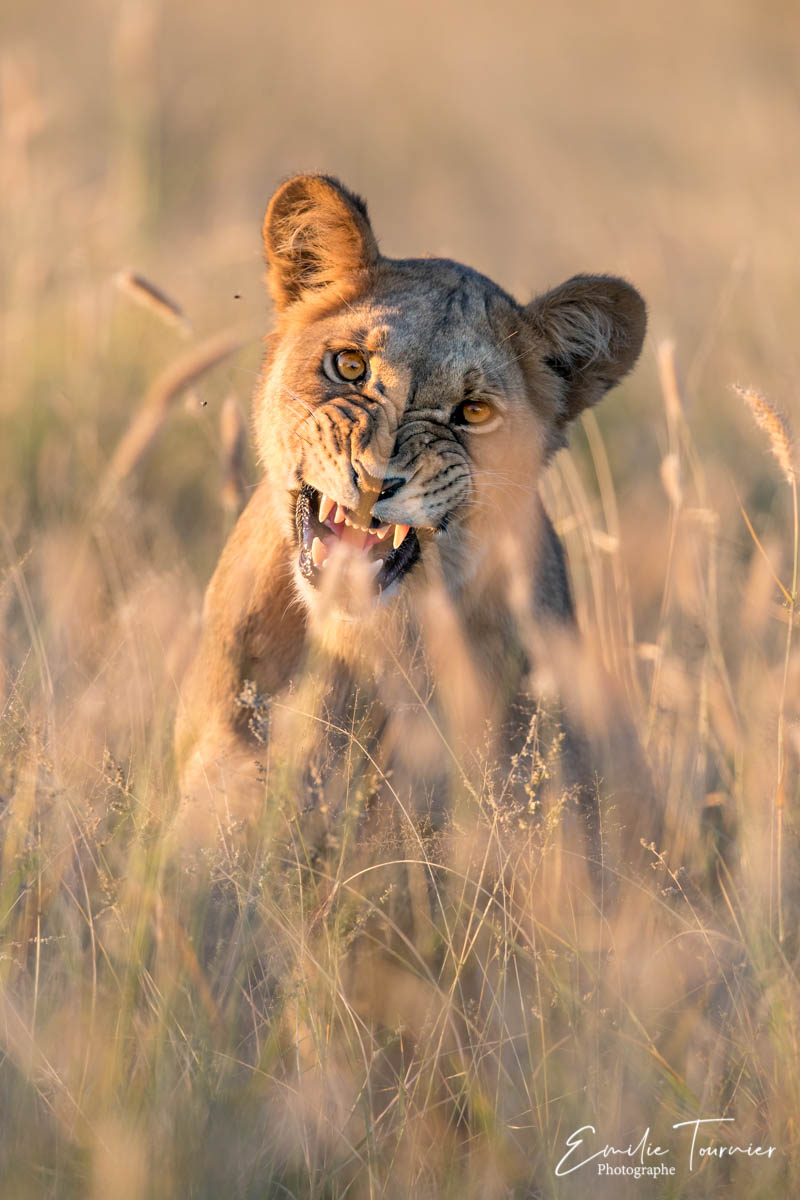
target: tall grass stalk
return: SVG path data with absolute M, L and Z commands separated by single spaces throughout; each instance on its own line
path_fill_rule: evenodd
M 784 913 L 784 828 L 786 776 L 785 721 L 786 699 L 797 592 L 798 570 L 798 514 L 796 446 L 788 418 L 758 390 L 734 385 L 734 389 L 748 406 L 758 426 L 767 433 L 771 450 L 791 490 L 793 522 L 792 557 L 792 581 L 787 604 L 787 626 L 777 726 L 777 777 L 774 803 L 777 907 L 777 931 L 779 943 L 783 943 L 785 936 Z

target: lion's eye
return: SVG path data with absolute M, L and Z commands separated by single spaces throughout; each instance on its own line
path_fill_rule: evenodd
M 360 352 L 352 350 L 343 350 L 334 355 L 332 361 L 335 372 L 342 380 L 353 382 L 363 378 L 366 373 L 367 367 L 366 358 Z
M 480 425 L 489 421 L 496 411 L 490 402 L 483 400 L 471 400 L 463 402 L 455 411 L 454 420 L 459 424 Z

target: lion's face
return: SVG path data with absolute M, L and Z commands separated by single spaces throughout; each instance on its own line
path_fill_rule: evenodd
M 581 277 L 523 308 L 488 279 L 467 268 L 445 260 L 390 261 L 379 256 L 363 205 L 333 181 L 320 177 L 300 177 L 283 186 L 271 202 L 265 222 L 265 240 L 279 322 L 266 363 L 257 424 L 260 451 L 276 488 L 284 489 L 286 531 L 294 547 L 294 568 L 302 596 L 313 609 L 332 594 L 333 580 L 352 574 L 363 591 L 384 603 L 434 562 L 444 565 L 452 588 L 474 575 L 499 539 L 532 521 L 538 475 L 551 451 L 562 443 L 565 424 L 621 377 L 637 357 L 644 331 L 644 307 L 637 293 L 621 280 Z
M 344 561 L 343 546 L 363 559 L 375 592 L 382 599 L 391 596 L 438 542 L 452 542 L 474 518 L 491 480 L 503 479 L 508 487 L 534 481 L 552 403 L 543 378 L 541 412 L 528 402 L 524 373 L 514 349 L 516 324 L 511 303 L 487 280 L 453 264 L 433 261 L 386 268 L 364 295 L 291 330 L 279 342 L 267 376 L 268 399 L 260 423 L 261 442 L 267 456 L 280 443 L 280 462 L 297 543 L 297 569 L 304 589 L 320 589 L 335 558 Z M 525 442 L 524 480 L 512 480 L 508 447 Z

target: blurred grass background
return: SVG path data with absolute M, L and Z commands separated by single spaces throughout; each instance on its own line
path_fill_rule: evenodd
M 649 300 L 652 341 L 675 336 L 689 409 L 701 446 L 726 461 L 741 448 L 742 415 L 725 394 L 730 379 L 755 377 L 767 393 L 788 399 L 798 374 L 798 351 L 787 322 L 796 302 L 796 200 L 799 190 L 797 71 L 800 19 L 794 5 L 744 3 L 565 5 L 298 5 L 198 3 L 191 8 L 154 0 L 60 6 L 35 1 L 5 8 L 3 50 L 3 399 L 2 500 L 9 524 L 81 501 L 153 370 L 174 351 L 168 335 L 128 306 L 111 287 L 116 269 L 133 266 L 174 294 L 200 332 L 243 320 L 267 327 L 258 229 L 267 197 L 280 178 L 301 168 L 330 171 L 367 196 L 383 248 L 388 254 L 440 253 L 469 262 L 523 298 L 580 270 L 608 270 L 631 277 Z M 163 445 L 147 479 L 195 547 L 210 519 L 201 484 L 213 442 L 214 404 L 197 421 L 184 418 Z M 657 462 L 657 398 L 651 352 L 633 383 L 599 414 L 619 485 L 634 485 L 645 455 Z M 207 398 L 231 386 L 246 405 L 259 352 L 256 343 Z
M 798 420 L 798 197 L 800 193 L 800 11 L 782 0 L 525 3 L 271 3 L 156 0 L 31 0 L 2 7 L 0 141 L 0 796 L 4 804 L 1 1193 L 9 1196 L 292 1195 L 526 1195 L 553 1194 L 552 1148 L 589 1113 L 579 1102 L 515 1135 L 515 1106 L 470 1093 L 472 1143 L 442 1118 L 457 1165 L 450 1173 L 417 1133 L 403 1170 L 384 1158 L 379 1122 L 351 1159 L 302 1140 L 303 1115 L 294 1114 L 297 1153 L 284 1158 L 261 1126 L 281 1105 L 265 1081 L 284 1051 L 274 1026 L 253 1060 L 244 1053 L 227 988 L 256 998 L 246 922 L 275 913 L 250 878 L 236 916 L 243 957 L 203 982 L 202 967 L 161 912 L 152 828 L 170 795 L 169 734 L 181 667 L 195 639 L 199 600 L 232 518 L 223 503 L 220 420 L 228 397 L 246 414 L 268 322 L 259 231 L 266 200 L 280 178 L 302 169 L 329 171 L 366 197 L 383 251 L 391 255 L 444 254 L 476 266 L 522 299 L 582 270 L 620 273 L 635 282 L 650 305 L 650 337 L 635 375 L 602 405 L 548 480 L 549 500 L 568 545 L 582 624 L 629 690 L 651 760 L 673 805 L 677 847 L 693 846 L 708 795 L 740 826 L 738 882 L 727 891 L 727 935 L 738 948 L 702 994 L 726 989 L 737 1021 L 716 1034 L 702 1021 L 704 1049 L 674 1034 L 675 1066 L 637 1067 L 640 1092 L 683 1114 L 702 1096 L 702 1071 L 722 1042 L 735 1063 L 704 1097 L 711 1109 L 734 1096 L 740 1120 L 781 1140 L 783 1172 L 701 1178 L 697 1194 L 788 1196 L 797 1171 L 794 808 L 796 797 L 798 657 L 791 657 L 786 698 L 786 927 L 777 937 L 775 743 L 787 623 L 780 593 L 740 513 L 738 495 L 783 585 L 791 584 L 791 494 L 730 383 L 755 384 Z M 243 345 L 182 397 L 112 503 L 98 503 L 106 466 L 154 378 L 180 354 L 228 327 L 242 331 Z M 533 1021 L 540 1049 L 571 1044 L 576 1054 L 533 1089 L 545 1107 L 582 1084 L 584 1066 L 621 1121 L 621 1079 L 608 1086 L 608 1028 L 586 1023 L 575 978 L 556 961 L 564 945 L 554 933 L 548 961 L 557 1015 Z M 345 1067 L 325 1057 L 330 1029 L 319 1014 L 336 991 L 306 992 L 299 950 L 281 1019 L 305 998 L 312 1015 L 294 1025 L 316 1047 L 315 1069 L 336 1093 Z M 121 270 L 138 270 L 179 302 L 193 333 L 167 325 L 115 283 Z M 664 340 L 674 339 L 681 412 L 664 407 Z M 639 1031 L 674 1002 L 655 984 L 635 1014 Z M 237 1109 L 236 1062 L 260 1063 Z M 682 465 L 680 500 L 662 478 L 665 455 Z

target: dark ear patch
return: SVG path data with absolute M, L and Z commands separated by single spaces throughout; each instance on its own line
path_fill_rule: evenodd
M 379 258 L 378 249 L 363 200 L 346 189 L 335 179 L 322 175 L 301 175 L 288 180 L 273 195 L 266 212 L 263 229 L 265 250 L 269 268 L 269 286 L 275 305 L 279 310 L 313 292 L 373 266 Z
M 530 303 L 524 311 L 537 336 L 545 341 L 546 349 L 544 364 L 565 383 L 559 421 L 561 427 L 575 418 L 583 409 L 595 403 L 633 367 L 641 351 L 646 325 L 646 307 L 639 293 L 623 280 L 609 276 L 577 276 Z
M 572 364 L 568 358 L 554 354 L 546 356 L 544 360 L 546 366 L 563 380 L 568 380 L 573 372 Z

